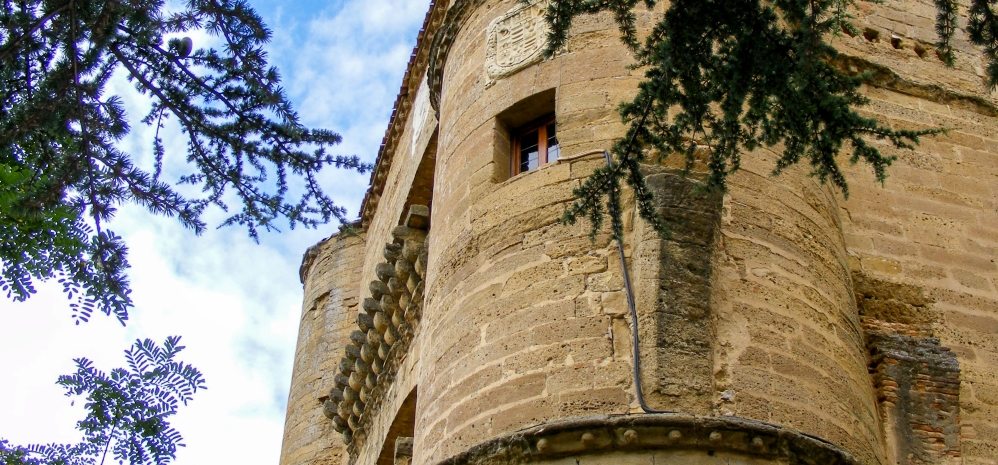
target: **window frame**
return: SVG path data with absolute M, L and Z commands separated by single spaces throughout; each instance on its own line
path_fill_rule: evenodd
M 549 153 L 547 129 L 549 125 L 554 124 L 556 137 L 557 137 L 557 129 L 556 114 L 550 113 L 538 118 L 537 118 L 525 124 L 510 132 L 511 136 L 510 151 L 510 170 L 511 176 L 515 176 L 525 172 L 533 171 L 539 169 L 543 166 L 549 164 L 548 157 Z M 521 143 L 523 136 L 532 132 L 537 132 L 538 136 L 538 166 L 533 170 L 520 170 L 520 155 Z M 558 145 L 560 148 L 560 140 Z

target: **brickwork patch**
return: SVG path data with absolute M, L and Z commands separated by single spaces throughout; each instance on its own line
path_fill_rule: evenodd
M 878 398 L 878 405 L 887 441 L 896 463 L 906 465 L 941 464 L 960 460 L 960 369 L 956 354 L 942 345 L 932 334 L 932 326 L 939 316 L 931 309 L 932 301 L 924 296 L 921 290 L 913 286 L 876 280 L 857 274 L 854 278 L 854 287 L 870 356 L 869 367 Z

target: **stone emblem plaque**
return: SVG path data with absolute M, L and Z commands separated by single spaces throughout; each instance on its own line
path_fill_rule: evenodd
M 488 79 L 490 84 L 499 78 L 510 75 L 523 68 L 540 60 L 542 52 L 547 42 L 548 27 L 544 18 L 544 11 L 547 0 L 534 0 L 528 4 L 519 5 L 491 22 L 487 30 L 487 42 L 485 66 Z

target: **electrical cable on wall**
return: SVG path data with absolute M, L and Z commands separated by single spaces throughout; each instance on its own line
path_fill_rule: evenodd
M 640 341 L 639 337 L 638 318 L 632 285 L 625 257 L 623 240 L 620 236 L 616 238 L 623 276 L 626 298 L 632 322 L 631 326 L 632 340 L 632 357 L 633 361 L 632 368 L 633 379 L 637 399 L 642 410 L 646 413 L 675 413 L 677 412 L 666 410 L 659 410 L 649 407 L 644 398 L 642 386 L 641 375 Z M 613 165 L 609 151 L 604 150 L 603 152 L 608 168 L 612 169 Z

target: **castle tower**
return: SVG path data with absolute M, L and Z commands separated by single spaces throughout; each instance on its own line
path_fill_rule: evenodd
M 606 162 L 602 153 L 626 130 L 616 111 L 641 81 L 609 15 L 578 18 L 563 52 L 544 60 L 545 31 L 540 1 L 455 0 L 431 5 L 401 88 L 358 223 L 308 250 L 301 269 L 306 293 L 280 464 L 663 464 L 998 464 L 998 142 L 998 97 L 984 85 L 982 55 L 968 44 L 958 41 L 956 67 L 948 68 L 932 53 L 934 10 L 932 2 L 861 3 L 856 22 L 864 34 L 835 39 L 849 66 L 875 74 L 864 92 L 872 101 L 865 111 L 896 128 L 951 127 L 911 152 L 880 148 L 899 157 L 883 187 L 861 168 L 853 170 L 848 201 L 798 167 L 773 178 L 773 154 L 748 153 L 724 196 L 705 193 L 668 166 L 649 167 L 649 182 L 674 234 L 662 240 L 630 210 L 625 211 L 625 240 L 619 246 L 605 232 L 590 240 L 588 224 L 564 225 L 559 220 L 580 181 Z M 649 27 L 660 12 L 638 11 L 638 28 Z

